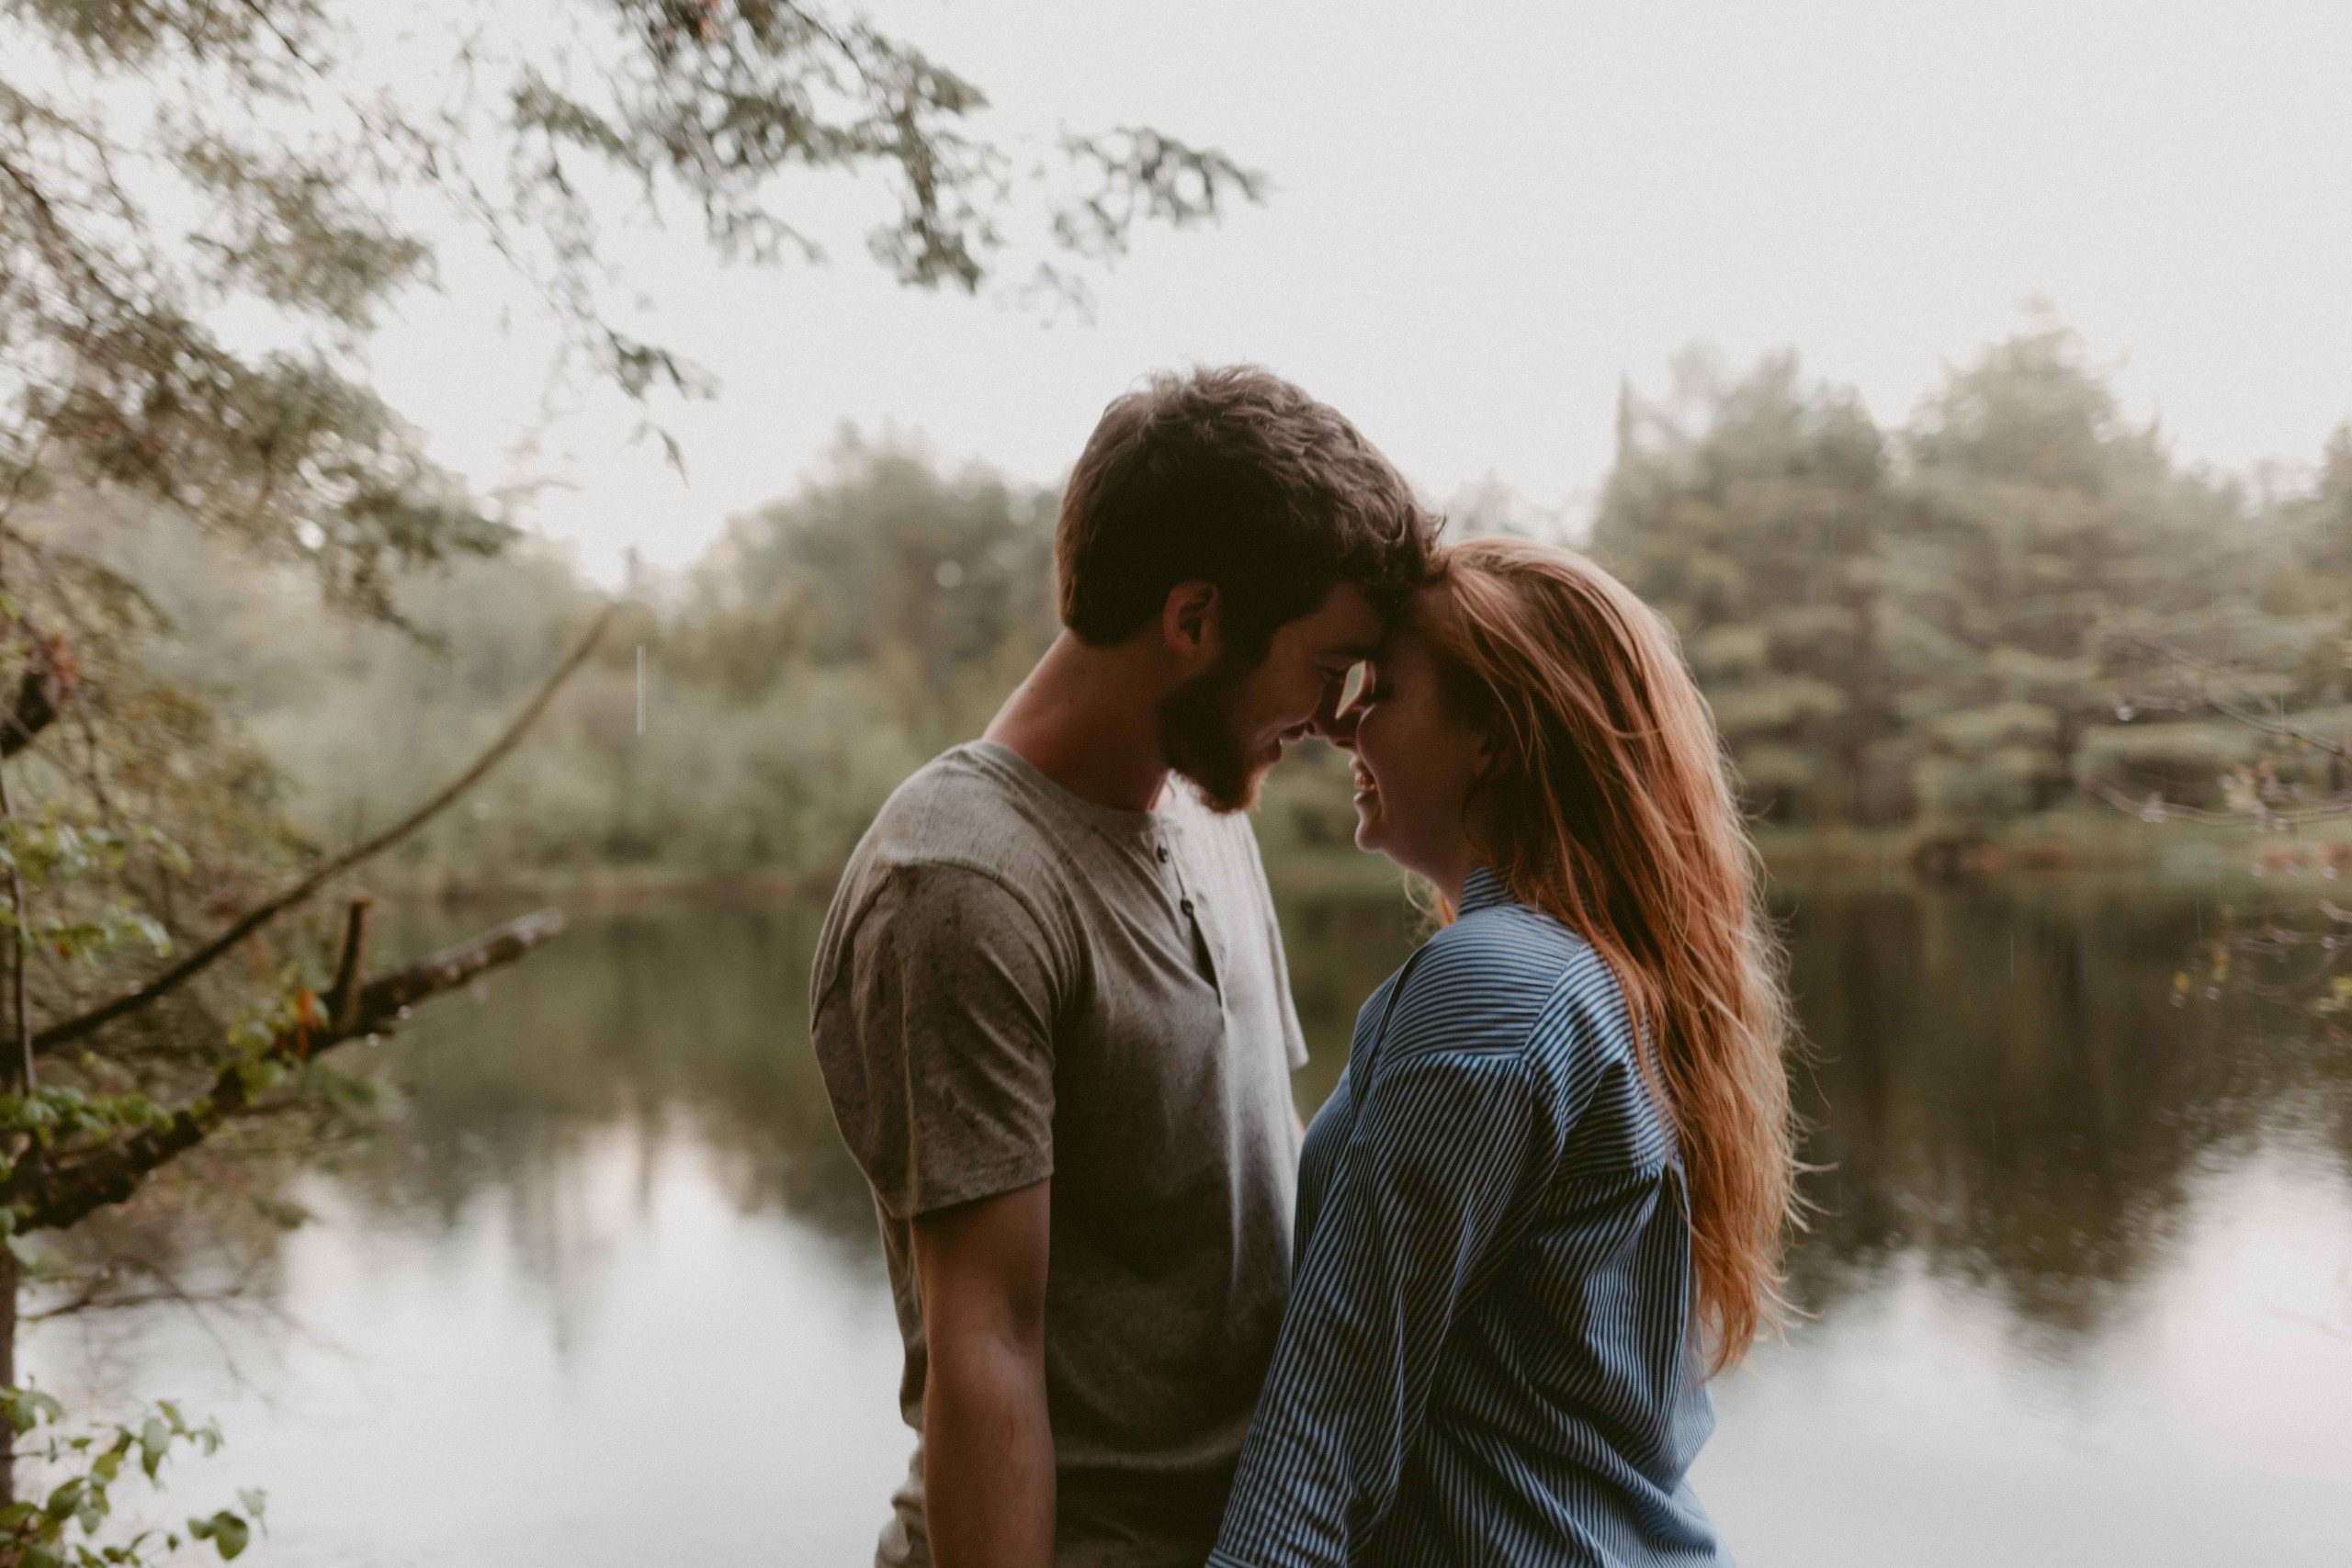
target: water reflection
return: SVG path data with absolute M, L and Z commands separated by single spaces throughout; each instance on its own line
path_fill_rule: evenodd
M 2328 1145 L 2340 1172 L 2352 1170 L 2352 1059 L 2280 1010 L 2241 995 L 2175 1005 L 2174 977 L 2194 952 L 2205 917 L 2196 898 L 2152 898 L 2145 888 L 2018 884 L 1925 895 L 1910 889 L 1810 888 L 1790 895 L 1793 990 L 1815 1051 L 1798 1078 L 1815 1221 L 1792 1258 L 1800 1301 L 1827 1314 L 1906 1254 L 1994 1294 L 2060 1354 L 2066 1337 L 2095 1335 L 2169 1253 L 2196 1178 L 2245 1158 L 2265 1136 Z
M 2326 1390 L 2352 1376 L 2352 1054 L 2238 998 L 2175 1007 L 2172 983 L 2208 918 L 2194 896 L 2075 882 L 1939 890 L 1831 885 L 1783 888 L 1797 1001 L 1814 1052 L 1798 1077 L 1815 1220 L 1792 1260 L 1805 1322 L 1722 1387 L 1723 1427 L 1702 1461 L 1701 1488 L 1749 1563 L 2178 1562 L 2218 1495 L 2244 1501 L 2228 1544 L 2266 1562 L 2326 1561 L 2301 1547 L 2352 1533 L 2352 1428 Z M 897 1355 L 866 1190 L 837 1139 L 806 1036 L 806 979 L 819 911 L 789 908 L 583 916 L 561 942 L 422 1018 L 377 1064 L 401 1091 L 390 1127 L 310 1184 L 322 1222 L 278 1242 L 285 1307 L 342 1347 L 334 1356 L 290 1344 L 257 1391 L 206 1383 L 217 1348 L 165 1317 L 138 1320 L 119 1349 L 142 1387 L 183 1393 L 228 1425 L 232 1447 L 178 1485 L 269 1484 L 284 1561 L 499 1566 L 680 1556 L 688 1520 L 696 1561 L 858 1561 L 907 1450 L 890 1404 Z M 1357 1005 L 1409 949 L 1416 921 L 1396 898 L 1284 897 L 1283 927 L 1315 1063 L 1300 1084 L 1311 1105 L 1335 1080 Z M 421 951 L 504 911 L 388 921 L 388 947 Z M 36 1338 L 35 1359 L 53 1383 L 58 1340 Z
M 452 1009 L 425 1018 L 388 1066 L 405 1100 L 395 1131 L 345 1172 L 378 1210 L 450 1224 L 482 1192 L 507 1193 L 521 1235 L 556 1201 L 546 1185 L 590 1136 L 618 1124 L 633 1129 L 644 1149 L 682 1135 L 715 1154 L 729 1196 L 745 1212 L 783 1209 L 841 1243 L 846 1258 L 872 1261 L 874 1220 L 862 1180 L 837 1137 L 807 1036 L 807 975 L 821 911 L 794 908 L 747 911 L 695 910 L 582 919 L 562 941 Z M 427 919 L 412 926 L 418 946 L 439 939 Z M 561 1244 L 545 1236 L 550 1258 Z
M 2095 1334 L 2165 1256 L 2198 1175 L 2243 1157 L 2265 1136 L 2317 1141 L 2352 1172 L 2352 1055 L 2243 997 L 2177 1006 L 2172 978 L 2193 951 L 2206 916 L 2194 897 L 2152 897 L 2146 887 L 2018 884 L 1926 892 L 1908 886 L 1801 886 L 1781 895 L 1797 1007 L 1812 1049 L 1796 1072 L 1813 1223 L 1792 1257 L 1799 1303 L 1826 1315 L 1905 1256 L 1999 1297 L 2023 1327 L 2063 1339 Z M 562 1274 L 561 1202 L 548 1184 L 586 1137 L 617 1124 L 635 1128 L 644 1147 L 682 1133 L 716 1154 L 732 1200 L 747 1212 L 781 1208 L 837 1242 L 846 1263 L 871 1268 L 873 1221 L 865 1188 L 836 1137 L 805 1034 L 807 969 L 819 914 L 798 909 L 639 913 L 592 919 L 477 1000 L 429 1019 L 394 1059 L 408 1101 L 397 1130 L 345 1173 L 377 1211 L 448 1226 L 481 1194 L 496 1194 L 550 1284 Z M 1310 1111 L 1337 1077 L 1356 1007 L 1409 949 L 1418 919 L 1398 901 L 1357 897 L 1285 898 L 1283 912 L 1296 994 L 1316 1060 L 1299 1084 Z
M 460 1002 L 424 1016 L 385 1063 L 404 1103 L 391 1132 L 341 1168 L 361 1200 L 389 1219 L 451 1226 L 484 1193 L 498 1193 L 555 1273 L 560 1200 L 547 1186 L 588 1138 L 616 1124 L 632 1126 L 650 1148 L 664 1135 L 684 1135 L 718 1154 L 732 1197 L 746 1211 L 782 1209 L 835 1239 L 848 1259 L 879 1268 L 868 1193 L 834 1129 L 807 1034 L 808 974 L 821 910 L 793 908 L 754 910 L 672 910 L 582 918 L 560 942 Z M 1399 901 L 1358 897 L 1302 900 L 1284 908 L 1296 992 L 1314 1061 L 1298 1084 L 1310 1112 L 1337 1079 L 1357 1005 L 1408 952 L 1419 919 Z M 412 913 L 398 940 L 422 949 L 447 939 L 444 920 Z

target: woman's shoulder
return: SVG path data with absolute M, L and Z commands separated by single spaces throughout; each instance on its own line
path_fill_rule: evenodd
M 1588 942 L 1548 915 L 1515 902 L 1499 901 L 1475 908 L 1435 934 L 1413 960 L 1397 996 L 1392 1034 L 1408 1049 L 1448 1048 L 1483 1052 L 1522 1052 L 1531 1049 L 1542 1023 L 1562 996 L 1598 996 L 1616 984 L 1607 965 Z
M 1606 963 L 1589 941 L 1546 911 L 1514 900 L 1500 899 L 1468 909 L 1430 940 L 1422 967 L 1456 979 L 1476 975 L 1512 989 L 1549 991 L 1565 980 L 1602 977 L 1610 974 Z

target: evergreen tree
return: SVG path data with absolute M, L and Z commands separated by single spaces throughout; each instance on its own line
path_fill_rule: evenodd
M 2136 705 L 2149 641 L 2168 638 L 2218 661 L 2267 649 L 2277 637 L 2258 603 L 2263 564 L 2239 490 L 2176 470 L 2157 428 L 2128 422 L 2077 336 L 2056 324 L 2036 323 L 1955 370 L 1922 402 L 1905 437 L 1908 467 L 1888 555 L 1885 653 L 1902 694 L 1904 754 L 1920 818 L 1944 826 L 1985 823 L 2064 802 L 2083 784 L 2131 782 L 2130 788 L 2211 789 L 2223 770 L 2251 754 L 2253 737 L 2210 722 L 2173 697 Z
M 1886 454 L 1877 428 L 1851 392 L 1804 382 L 1793 354 L 1779 354 L 1734 379 L 1709 357 L 1687 355 L 1677 364 L 1671 394 L 1655 404 L 1621 391 L 1617 456 L 1594 526 L 1593 550 L 1674 624 L 1736 762 L 1752 808 L 1770 819 L 1807 822 L 1883 818 L 1889 802 L 1871 766 L 1894 716 L 1878 649 L 1879 556 L 1889 507 Z

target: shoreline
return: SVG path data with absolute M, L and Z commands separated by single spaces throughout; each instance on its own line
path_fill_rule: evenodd
M 2279 832 L 2238 823 L 2146 823 L 2110 813 L 2067 811 L 2021 820 L 1992 831 L 1937 835 L 1917 828 L 1758 828 L 1754 836 L 1769 878 L 1775 885 L 1854 880 L 1895 882 L 1922 886 L 1963 886 L 1994 879 L 2056 882 L 2128 877 L 2163 885 L 2245 888 L 2352 880 L 2352 818 Z M 582 908 L 616 909 L 688 903 L 724 908 L 762 908 L 808 902 L 828 896 L 839 872 L 798 873 L 772 867 L 733 872 L 670 864 L 598 864 L 473 872 L 446 865 L 387 866 L 359 879 L 384 897 L 456 907 L 547 898 Z M 1268 880 L 1278 893 L 1306 897 L 1403 894 L 1401 874 L 1377 857 L 1335 849 L 1267 853 Z

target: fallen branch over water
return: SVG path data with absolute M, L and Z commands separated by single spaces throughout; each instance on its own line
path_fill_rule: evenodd
M 79 1015 L 40 1029 L 32 1038 L 36 1052 L 51 1052 L 89 1034 L 119 1018 L 151 1005 L 196 976 L 249 935 L 286 910 L 309 899 L 329 881 L 408 836 L 455 802 L 521 741 L 558 693 L 592 653 L 624 601 L 608 602 L 565 660 L 556 669 L 507 728 L 469 766 L 430 798 L 379 833 L 338 853 L 277 895 L 252 908 L 187 957 L 147 982 Z
M 286 1069 L 348 1040 L 392 1032 L 420 1001 L 463 986 L 479 975 L 518 960 L 560 932 L 565 922 L 560 910 L 545 909 L 518 918 L 470 940 L 368 980 L 334 1014 L 319 998 L 305 992 L 295 1021 L 274 1032 L 267 1045 L 220 1068 L 208 1092 L 178 1111 L 164 1124 L 91 1149 L 46 1160 L 23 1160 L 0 1183 L 0 1207 L 13 1212 L 17 1234 L 72 1225 L 96 1209 L 128 1199 L 153 1171 L 193 1147 L 275 1084 Z M 354 974 L 366 922 L 355 917 L 348 931 L 342 971 Z

